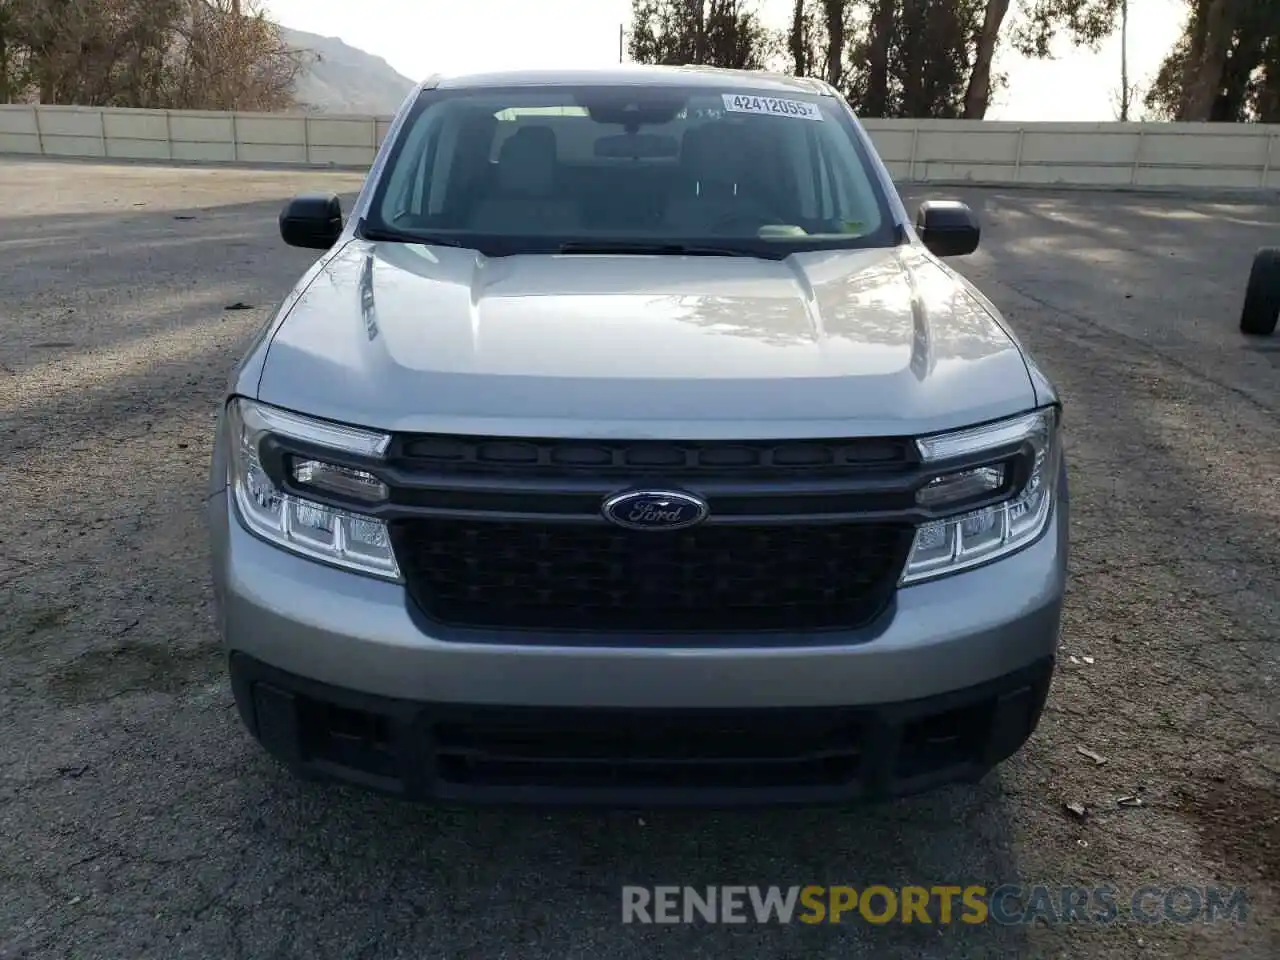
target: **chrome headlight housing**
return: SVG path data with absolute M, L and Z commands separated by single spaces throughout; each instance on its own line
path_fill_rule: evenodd
M 1061 454 L 1058 434 L 1059 408 L 1047 407 L 1025 415 L 974 428 L 917 439 L 917 448 L 924 465 L 967 462 L 966 466 L 940 473 L 917 493 L 917 504 L 936 510 L 945 509 L 945 505 L 989 497 L 1006 488 L 1010 494 L 1005 500 L 919 525 L 900 583 L 906 585 L 954 573 L 1009 555 L 1034 543 L 1047 528 L 1057 491 Z M 980 462 L 987 452 L 993 456 L 986 463 Z
M 379 504 L 388 498 L 387 486 L 372 473 L 325 460 L 322 450 L 368 459 L 383 457 L 391 441 L 388 435 L 314 419 L 243 398 L 232 399 L 227 410 L 229 482 L 241 520 L 252 533 L 282 549 L 336 566 L 385 579 L 399 580 L 400 573 L 384 521 L 359 513 L 358 503 Z M 273 437 L 296 441 L 318 451 L 315 455 L 288 457 L 285 462 L 294 490 L 310 488 L 320 493 L 340 496 L 353 504 L 353 509 L 340 509 L 282 490 L 264 467 L 264 442 Z

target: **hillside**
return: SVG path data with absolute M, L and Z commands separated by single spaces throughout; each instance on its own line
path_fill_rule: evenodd
M 393 114 L 417 82 L 398 73 L 385 60 L 348 45 L 341 40 L 281 27 L 282 37 L 289 46 L 308 51 L 307 65 L 297 85 L 296 95 L 300 105 L 307 109 L 326 113 Z

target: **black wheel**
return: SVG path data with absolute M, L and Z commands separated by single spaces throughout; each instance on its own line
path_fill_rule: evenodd
M 1240 324 L 1241 332 L 1251 335 L 1266 336 L 1273 333 L 1280 317 L 1280 248 L 1264 248 L 1256 253 L 1248 283 Z

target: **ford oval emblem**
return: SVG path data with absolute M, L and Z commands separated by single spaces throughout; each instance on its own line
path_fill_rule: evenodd
M 702 500 L 689 494 L 672 491 L 645 490 L 624 492 L 611 497 L 604 502 L 602 509 L 604 517 L 616 525 L 635 530 L 670 531 L 690 527 L 703 521 L 708 515 L 708 505 Z

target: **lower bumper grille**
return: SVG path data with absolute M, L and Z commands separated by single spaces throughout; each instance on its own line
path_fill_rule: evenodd
M 908 525 L 860 523 L 765 525 L 708 525 L 684 531 L 632 532 L 599 523 L 539 523 L 461 519 L 420 518 L 393 522 L 390 534 L 411 597 L 430 618 L 460 626 L 629 631 L 726 631 L 855 628 L 871 621 L 889 605 L 914 533 Z
M 827 786 L 848 782 L 857 776 L 861 748 L 859 716 L 855 710 L 698 712 L 491 710 L 460 722 L 443 723 L 436 727 L 437 775 L 445 781 L 458 784 L 516 787 L 550 781 L 566 788 L 708 788 L 730 783 L 740 787 Z

